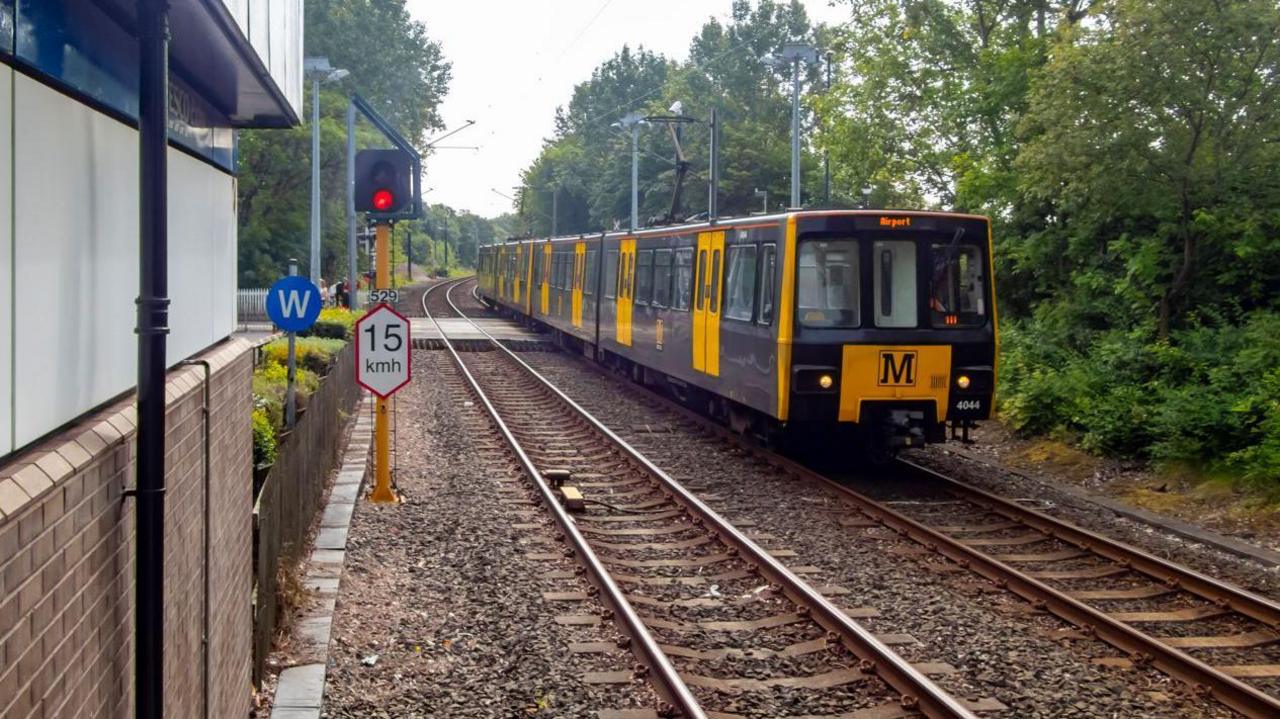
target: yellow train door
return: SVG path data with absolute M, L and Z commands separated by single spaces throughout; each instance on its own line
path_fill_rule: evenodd
M 525 252 L 523 246 L 517 246 L 515 253 L 515 260 L 513 270 L 513 302 L 518 305 L 521 303 L 522 293 L 522 265 Z
M 536 245 L 531 243 L 528 247 L 526 258 L 526 262 L 523 266 L 521 271 L 525 273 L 525 285 L 526 289 L 525 298 L 525 314 L 532 314 L 533 308 L 535 287 L 534 282 L 534 266 L 536 262 L 537 254 L 537 249 Z
M 636 247 L 636 239 L 620 239 L 617 299 L 616 341 L 625 346 L 632 346 L 632 314 L 633 306 L 632 301 L 634 285 L 634 267 Z
M 695 263 L 696 280 L 695 285 L 693 337 L 693 369 L 713 376 L 719 376 L 719 327 L 721 303 L 720 290 L 723 271 L 724 239 L 725 232 L 703 232 L 698 235 Z
M 507 249 L 503 248 L 499 250 L 497 257 L 497 268 L 495 274 L 497 289 L 496 291 L 499 299 L 504 299 L 506 290 L 505 283 Z
M 583 312 L 583 294 L 586 244 L 582 242 L 575 244 L 572 280 L 572 294 L 571 319 L 572 325 L 576 328 L 582 328 Z
M 541 314 L 546 316 L 549 312 L 550 307 L 549 300 L 550 277 L 552 264 L 552 247 L 549 241 L 543 246 L 542 259 L 542 267 L 540 277 L 540 288 Z

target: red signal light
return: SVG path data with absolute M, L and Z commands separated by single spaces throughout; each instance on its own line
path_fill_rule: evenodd
M 395 195 L 389 190 L 384 188 L 374 192 L 372 198 L 372 205 L 375 210 L 380 211 L 386 211 L 392 208 L 395 202 Z

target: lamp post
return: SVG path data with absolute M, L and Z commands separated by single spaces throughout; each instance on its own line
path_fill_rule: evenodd
M 800 174 L 800 110 L 799 105 L 800 71 L 801 63 L 812 64 L 817 61 L 817 50 L 809 45 L 792 43 L 785 45 L 782 50 L 765 59 L 767 63 L 776 66 L 790 62 L 792 71 L 791 171 L 791 191 L 790 206 L 796 208 L 801 207 Z
M 634 111 L 621 118 L 614 126 L 629 129 L 631 134 L 631 205 L 630 228 L 633 232 L 638 226 L 638 136 L 640 125 L 645 123 L 645 115 L 639 111 Z
M 319 175 L 320 157 L 319 108 L 320 84 L 339 81 L 349 75 L 349 70 L 332 68 L 327 57 L 314 57 L 305 59 L 304 67 L 306 73 L 312 80 L 312 152 L 310 242 L 310 280 L 318 285 L 320 278 L 320 180 Z
M 762 197 L 762 214 L 768 214 L 768 192 L 767 188 L 762 190 L 757 188 L 752 191 L 755 197 Z

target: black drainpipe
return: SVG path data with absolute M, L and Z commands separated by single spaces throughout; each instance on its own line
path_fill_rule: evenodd
M 137 329 L 138 341 L 136 475 L 135 718 L 160 719 L 164 716 L 164 639 L 165 409 L 166 341 L 168 332 L 167 259 L 167 180 L 168 0 L 140 0 L 139 5 L 140 50 L 139 87 L 140 266 Z
M 210 396 L 211 364 L 206 360 L 186 360 L 180 364 L 188 366 L 200 365 L 203 369 L 202 396 L 202 415 L 203 437 L 202 467 L 203 479 L 202 566 L 203 593 L 202 614 L 202 660 L 201 667 L 202 674 L 203 718 L 210 719 L 210 660 L 211 591 L 210 573 L 211 559 L 211 419 Z

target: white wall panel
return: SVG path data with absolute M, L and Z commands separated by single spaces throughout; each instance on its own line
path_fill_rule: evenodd
M 12 172 L 13 150 L 12 126 L 13 114 L 13 70 L 7 65 L 0 65 L 0 309 L 0 399 L 0 455 L 13 449 L 13 415 L 12 334 L 13 308 L 11 303 L 13 278 L 12 255 L 13 248 L 12 227 Z
M 247 36 L 256 53 L 266 66 L 270 67 L 269 59 L 271 55 L 270 36 L 270 0 L 245 0 L 247 4 L 248 30 Z
M 23 445 L 134 384 L 135 355 L 128 350 L 133 338 L 138 233 L 136 132 L 24 76 L 15 75 L 15 312 L 15 405 L 16 445 Z
M 247 38 L 249 34 L 248 0 L 222 0 L 239 27 L 242 34 Z
M 14 370 L 14 423 L 17 447 L 23 445 L 130 388 L 135 384 L 138 241 L 137 132 L 20 74 L 15 76 L 15 245 Z M 179 151 L 169 149 L 170 333 L 167 356 L 170 366 L 227 336 L 234 328 L 235 224 L 234 187 L 232 177 Z M 0 292 L 0 303 L 8 307 L 7 293 Z

